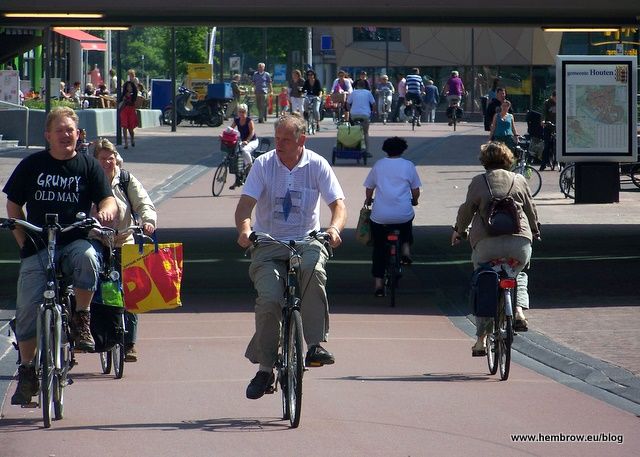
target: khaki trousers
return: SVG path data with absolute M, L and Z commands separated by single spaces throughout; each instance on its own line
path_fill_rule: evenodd
M 283 246 L 274 244 L 261 246 L 253 249 L 249 275 L 258 294 L 255 304 L 255 332 L 244 354 L 251 362 L 266 366 L 274 366 L 277 358 L 281 315 L 284 304 L 284 291 L 286 279 L 286 263 L 289 257 L 289 250 Z M 307 244 L 301 244 L 297 248 L 302 254 L 302 263 L 298 276 L 298 295 L 301 299 L 301 309 L 304 336 L 308 347 L 326 340 L 329 327 L 328 301 L 325 288 L 327 279 L 325 266 L 328 256 L 326 248 L 319 241 L 313 241 Z

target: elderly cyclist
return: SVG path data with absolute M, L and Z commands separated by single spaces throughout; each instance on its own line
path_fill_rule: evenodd
M 329 244 L 333 247 L 341 245 L 340 233 L 346 223 L 346 212 L 343 191 L 331 167 L 324 158 L 305 147 L 305 120 L 293 112 L 277 120 L 275 124 L 275 149 L 257 158 L 249 175 L 235 213 L 239 246 L 247 248 L 252 245 L 249 236 L 252 231 L 252 212 L 255 207 L 254 230 L 268 233 L 277 239 L 284 241 L 304 239 L 311 231 L 319 230 L 320 196 L 329 207 L 331 214 L 330 224 L 326 230 L 330 236 Z M 259 399 L 274 382 L 273 369 L 277 358 L 279 329 L 284 287 L 281 278 L 286 274 L 285 265 L 289 252 L 285 247 L 278 245 L 258 246 L 253 251 L 249 273 L 258 295 L 255 306 L 255 333 L 248 346 L 245 355 L 252 363 L 259 364 L 259 370 L 246 389 L 248 399 Z M 304 284 L 301 307 L 305 339 L 308 347 L 305 362 L 307 366 L 320 366 L 334 363 L 334 356 L 319 344 L 325 341 L 328 330 L 328 302 L 325 288 L 326 282 L 325 264 L 329 255 L 322 242 L 312 241 L 302 247 L 302 265 L 300 269 L 300 283 Z

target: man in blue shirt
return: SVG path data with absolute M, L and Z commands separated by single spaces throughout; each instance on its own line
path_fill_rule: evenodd
M 350 117 L 351 120 L 360 122 L 362 126 L 365 139 L 365 148 L 368 152 L 369 138 L 369 126 L 372 110 L 375 106 L 375 100 L 370 90 L 367 89 L 364 80 L 360 79 L 355 82 L 355 90 L 350 94 L 349 94 L 346 102 L 349 107 Z
M 273 93 L 272 84 L 272 80 L 270 74 L 265 71 L 265 63 L 258 63 L 258 70 L 252 75 L 252 81 L 254 85 L 255 91 L 256 104 L 258 108 L 259 116 L 258 122 L 261 123 L 266 122 L 267 118 L 267 95 Z
M 418 68 L 413 68 L 410 74 L 406 76 L 406 90 L 405 101 L 407 102 L 411 101 L 416 107 L 416 112 L 418 116 L 418 120 L 417 125 L 420 125 L 420 120 L 422 113 L 422 96 L 426 90 Z

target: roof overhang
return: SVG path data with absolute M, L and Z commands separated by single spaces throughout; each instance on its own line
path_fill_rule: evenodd
M 534 2 L 521 0 L 457 0 L 454 5 L 448 0 L 396 0 L 391 3 L 387 0 L 369 0 L 363 4 L 362 0 L 328 0 L 321 2 L 301 2 L 297 0 L 246 0 L 239 8 L 237 3 L 226 0 L 191 0 L 185 4 L 171 0 L 137 0 L 133 9 L 130 0 L 66 0 L 62 2 L 47 0 L 2 0 L 0 26 L 34 26 L 65 25 L 78 26 L 99 25 L 127 26 L 132 25 L 158 25 L 173 26 L 200 25 L 272 26 L 343 25 L 463 25 L 595 26 L 633 27 L 640 23 L 640 10 L 638 0 L 617 0 L 613 2 L 598 0 L 538 0 Z M 76 19 L 65 17 L 8 18 L 3 14 L 18 12 L 45 13 L 99 13 L 102 17 L 93 19 Z

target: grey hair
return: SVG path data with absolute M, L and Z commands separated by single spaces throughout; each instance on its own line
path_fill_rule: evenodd
M 301 135 L 306 134 L 306 122 L 303 116 L 298 113 L 291 113 L 289 114 L 285 114 L 278 118 L 274 124 L 275 131 L 276 130 L 281 127 L 288 127 L 293 129 L 293 133 L 296 140 L 298 140 Z
M 95 158 L 98 158 L 99 152 L 104 150 L 112 152 L 114 154 L 116 161 L 116 166 L 121 167 L 123 163 L 123 159 L 117 151 L 114 144 L 105 138 L 100 138 L 95 144 L 94 148 L 94 152 L 93 154 Z

